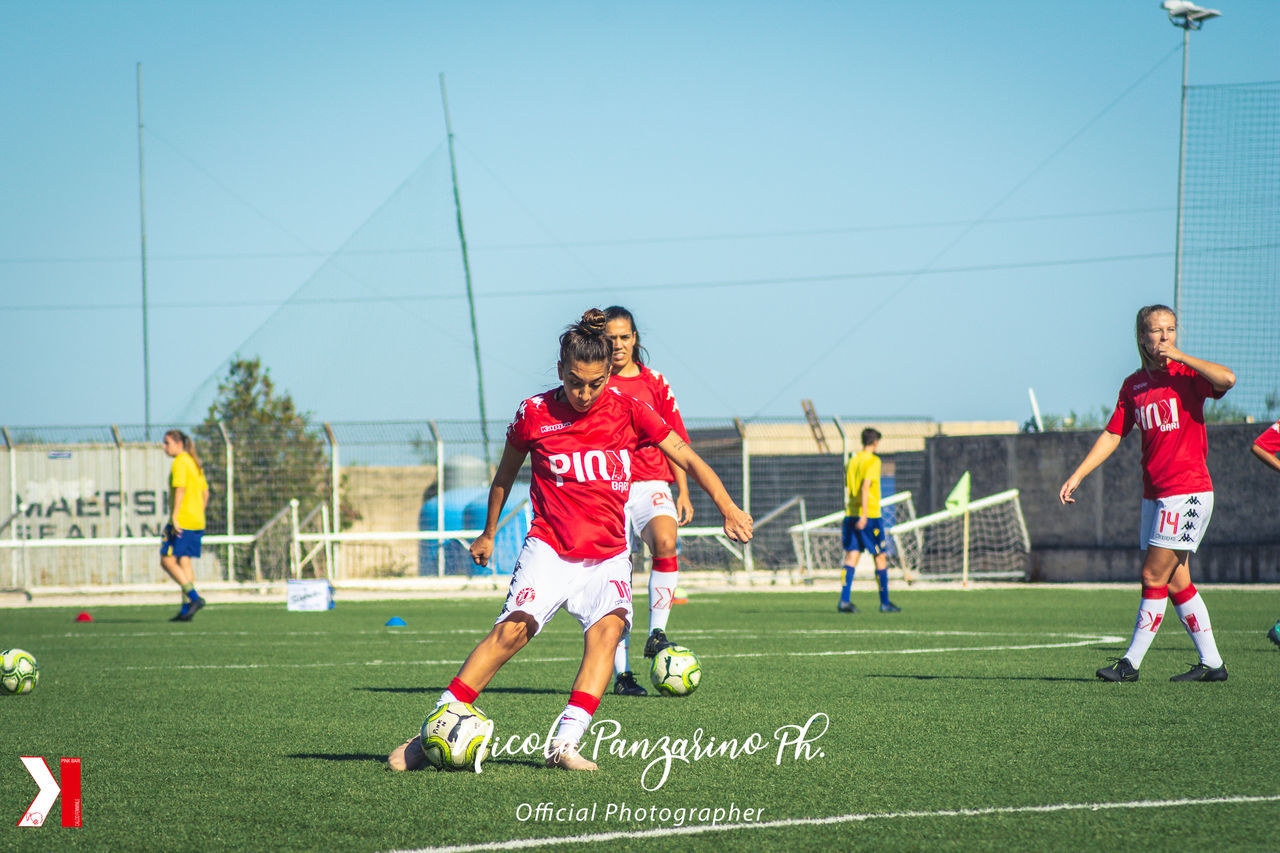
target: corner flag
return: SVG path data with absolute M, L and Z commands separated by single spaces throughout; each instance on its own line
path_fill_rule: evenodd
M 948 510 L 966 510 L 968 505 L 970 496 L 970 473 L 966 470 L 960 478 L 956 485 L 946 499 L 944 507 Z

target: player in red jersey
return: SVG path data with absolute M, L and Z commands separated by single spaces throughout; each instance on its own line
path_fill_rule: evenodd
M 1143 656 L 1149 648 L 1162 621 L 1167 599 L 1172 598 L 1175 610 L 1196 647 L 1201 661 L 1186 673 L 1172 677 L 1172 681 L 1225 681 L 1228 675 L 1212 634 L 1208 612 L 1189 575 L 1189 560 L 1203 536 L 1213 509 L 1212 484 L 1206 464 L 1207 440 L 1203 411 L 1204 400 L 1221 398 L 1235 383 L 1235 374 L 1225 366 L 1191 356 L 1177 349 L 1177 321 L 1174 312 L 1163 304 L 1143 307 L 1136 318 L 1136 336 L 1142 367 L 1124 380 L 1112 418 L 1089 452 L 1060 489 L 1060 502 L 1068 505 L 1084 477 L 1102 464 L 1117 448 L 1122 438 L 1136 425 L 1140 428 L 1144 485 L 1139 545 L 1146 552 L 1141 574 L 1142 597 L 1130 646 L 1123 657 L 1096 672 L 1099 678 L 1109 681 L 1136 681 Z
M 1277 456 L 1280 452 L 1280 420 L 1257 437 L 1251 447 L 1253 454 L 1264 464 L 1280 473 L 1280 460 Z M 1280 620 L 1279 618 L 1267 633 L 1267 637 L 1278 646 L 1280 646 Z
M 490 490 L 484 532 L 471 544 L 472 559 L 481 566 L 488 564 L 501 511 L 526 456 L 531 456 L 533 522 L 514 569 L 506 602 L 490 633 L 476 646 L 438 702 L 472 702 L 502 666 L 531 640 L 562 607 L 578 619 L 584 630 L 584 655 L 570 697 L 547 747 L 546 765 L 574 770 L 595 770 L 597 765 L 581 756 L 577 748 L 609 682 L 614 650 L 632 618 L 630 575 L 624 508 L 631 485 L 633 457 L 641 447 L 656 446 L 706 490 L 723 515 L 725 534 L 738 541 L 750 540 L 753 520 L 732 501 L 715 472 L 647 405 L 608 386 L 611 347 L 604 334 L 605 314 L 594 308 L 561 335 L 558 372 L 563 385 L 523 401 L 509 427 L 506 444 Z M 425 760 L 418 735 L 393 751 L 387 762 L 395 770 L 414 769 Z
M 626 508 L 628 533 L 641 537 L 653 558 L 648 583 L 649 631 L 643 653 L 646 658 L 653 658 L 659 650 L 671 644 L 665 634 L 678 580 L 677 536 L 679 527 L 693 518 L 693 507 L 687 492 L 687 477 L 683 470 L 669 462 L 660 450 L 650 447 L 638 450 L 633 461 L 632 472 L 633 482 Z M 647 354 L 642 345 L 632 314 L 620 305 L 606 308 L 606 335 L 612 346 L 610 386 L 651 406 L 684 442 L 689 442 L 689 437 L 671 389 L 663 376 L 646 365 Z M 629 631 L 619 643 L 614 660 L 615 694 L 644 696 L 647 692 L 635 679 L 629 665 Z M 676 486 L 674 498 L 671 486 L 672 482 Z

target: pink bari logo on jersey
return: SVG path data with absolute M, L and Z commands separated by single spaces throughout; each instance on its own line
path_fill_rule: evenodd
M 1144 431 L 1157 430 L 1164 432 L 1178 429 L 1180 425 L 1177 398 L 1171 397 L 1142 405 L 1138 407 L 1135 414 L 1139 424 Z
M 570 454 L 559 453 L 548 455 L 548 461 L 551 471 L 555 475 L 557 485 L 562 485 L 566 475 L 571 475 L 576 482 L 609 481 L 613 483 L 616 490 L 629 490 L 631 475 L 631 464 L 629 451 L 623 450 L 599 450 L 575 451 Z
M 1179 526 L 1180 514 L 1161 509 L 1160 514 L 1160 522 L 1158 528 L 1158 532 L 1163 535 L 1173 536 L 1178 532 Z
M 43 826 L 56 800 L 62 795 L 61 822 L 62 827 L 82 827 L 81 776 L 81 757 L 60 758 L 61 787 L 54 778 L 44 758 L 35 756 L 20 756 L 22 762 L 39 787 L 39 791 L 18 822 L 18 827 L 36 827 Z
M 535 590 L 531 587 L 526 587 L 519 590 L 515 597 L 515 602 L 517 606 L 521 606 L 535 599 Z
M 616 590 L 618 597 L 628 602 L 632 601 L 632 597 L 630 584 L 624 581 L 612 579 L 609 582 Z

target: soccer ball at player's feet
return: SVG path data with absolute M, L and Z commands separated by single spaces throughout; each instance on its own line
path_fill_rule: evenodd
M 666 636 L 662 629 L 654 629 L 647 639 L 643 653 L 644 658 L 654 658 L 658 651 L 673 644 Z
M 699 661 L 695 654 L 687 648 L 669 643 L 655 654 L 651 670 L 651 681 L 661 694 L 672 696 L 687 696 L 696 690 L 700 682 L 701 672 Z
M 494 724 L 484 713 L 469 703 L 452 702 L 437 707 L 425 720 L 421 729 L 421 744 L 427 763 L 439 769 L 448 770 L 470 770 L 479 773 L 481 764 L 488 754 Z
M 1280 647 L 1280 620 L 1278 620 L 1275 625 L 1273 625 L 1266 635 L 1271 642 Z
M 13 648 L 0 653 L 0 689 L 9 694 L 23 694 L 31 692 L 38 682 L 39 670 L 35 658 L 29 653 L 21 649 Z

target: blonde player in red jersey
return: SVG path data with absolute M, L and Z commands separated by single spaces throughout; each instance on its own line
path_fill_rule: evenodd
M 671 644 L 665 634 L 678 580 L 677 536 L 679 526 L 686 524 L 693 518 L 693 507 L 688 495 L 686 473 L 678 466 L 672 465 L 658 448 L 638 449 L 633 461 L 633 482 L 626 508 L 628 532 L 644 541 L 652 557 L 648 586 L 649 632 L 643 652 L 645 658 L 653 658 L 659 650 Z M 631 312 L 619 305 L 604 309 L 607 322 L 605 333 L 612 346 L 610 386 L 651 406 L 685 443 L 689 437 L 673 394 L 664 377 L 644 364 L 647 357 Z M 627 631 L 618 645 L 614 660 L 615 694 L 642 696 L 648 692 L 637 683 L 629 665 L 629 635 Z M 673 497 L 672 482 L 677 486 Z
M 1089 452 L 1060 489 L 1060 502 L 1068 505 L 1084 477 L 1102 464 L 1117 448 L 1122 438 L 1136 425 L 1140 428 L 1144 485 L 1139 546 L 1146 552 L 1141 574 L 1142 597 L 1131 642 L 1124 656 L 1095 673 L 1104 681 L 1137 681 L 1142 658 L 1150 647 L 1163 618 L 1167 599 L 1172 598 L 1175 610 L 1196 647 L 1201 661 L 1186 673 L 1172 677 L 1171 681 L 1225 681 L 1228 673 L 1216 646 L 1207 609 L 1189 576 L 1189 556 L 1196 551 L 1213 511 L 1213 489 L 1206 463 L 1207 439 L 1203 412 L 1204 400 L 1221 398 L 1237 381 L 1230 368 L 1188 355 L 1177 348 L 1177 320 L 1173 310 L 1161 304 L 1143 307 L 1136 317 L 1136 337 L 1142 367 L 1124 380 L 1112 418 Z
M 611 347 L 605 336 L 605 315 L 594 308 L 561 335 L 557 370 L 563 385 L 523 401 L 508 429 L 506 445 L 490 490 L 484 532 L 471 544 L 471 554 L 477 565 L 488 565 L 501 510 L 526 456 L 531 456 L 533 522 L 513 572 L 508 596 L 492 630 L 473 650 L 438 702 L 473 702 L 501 667 L 527 644 L 562 607 L 579 620 L 584 632 L 584 654 L 567 703 L 546 749 L 546 765 L 573 770 L 595 770 L 597 765 L 581 756 L 577 748 L 609 683 L 614 650 L 632 618 L 630 561 L 625 528 L 625 510 L 635 453 L 642 447 L 656 446 L 708 492 L 724 519 L 725 534 L 738 541 L 750 541 L 753 521 L 731 499 L 717 475 L 649 406 L 608 386 Z M 415 769 L 425 760 L 419 735 L 393 751 L 387 763 L 394 770 Z
M 1252 453 L 1265 465 L 1280 473 L 1280 460 L 1277 456 L 1280 452 L 1280 420 L 1257 437 L 1251 447 Z M 1267 636 L 1275 645 L 1280 646 L 1280 619 L 1267 631 Z

